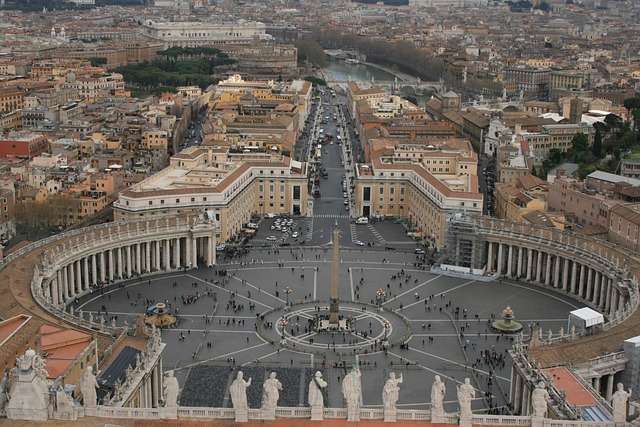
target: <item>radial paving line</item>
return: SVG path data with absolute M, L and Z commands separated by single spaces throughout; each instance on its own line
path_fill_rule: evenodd
M 185 369 L 200 365 L 210 361 L 217 360 L 221 358 L 228 357 L 245 351 L 250 350 L 261 347 L 268 344 L 269 343 L 265 342 L 235 351 L 224 354 L 207 359 L 188 364 L 181 367 L 174 368 L 174 371 Z
M 469 285 L 475 282 L 475 280 L 470 280 L 447 290 L 434 295 L 434 297 L 441 296 L 458 289 Z M 407 305 L 403 307 L 403 310 L 424 302 L 427 298 L 426 297 Z
M 443 276 L 439 275 L 427 280 L 416 286 L 396 296 L 383 303 L 383 305 L 384 305 L 393 301 L 425 285 Z
M 411 350 L 429 357 L 432 357 L 445 362 L 450 363 L 463 368 L 471 370 L 486 376 L 490 376 L 490 373 L 481 369 L 475 368 L 449 359 L 426 352 L 420 350 L 413 347 L 409 347 L 409 350 Z M 505 381 L 510 382 L 509 378 L 498 376 L 495 377 Z
M 209 286 L 217 288 L 224 291 L 228 293 L 232 293 L 233 292 L 225 288 L 206 281 L 193 275 L 187 274 L 186 276 L 199 281 Z M 240 298 L 242 298 L 255 303 L 271 309 L 275 308 L 256 300 L 255 299 L 243 296 L 236 292 L 235 295 Z
M 269 296 L 283 303 L 286 303 L 286 301 L 252 284 L 248 281 L 240 278 L 235 275 L 230 276 L 236 280 L 247 285 L 248 286 L 253 288 L 259 292 L 259 294 L 264 294 Z

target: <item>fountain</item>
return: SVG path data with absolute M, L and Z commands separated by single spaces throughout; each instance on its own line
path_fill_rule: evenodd
M 159 302 L 149 307 L 146 311 L 144 321 L 149 326 L 153 325 L 159 328 L 168 327 L 174 325 L 176 322 L 176 317 L 169 312 L 165 303 Z
M 502 312 L 502 319 L 494 321 L 492 324 L 493 329 L 505 333 L 516 333 L 522 330 L 523 327 L 521 323 L 516 321 L 514 318 L 513 310 L 508 305 Z

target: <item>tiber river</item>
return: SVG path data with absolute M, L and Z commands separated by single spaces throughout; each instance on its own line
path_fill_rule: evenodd
M 377 81 L 394 81 L 394 75 L 385 71 L 360 63 L 356 64 L 348 63 L 342 60 L 338 60 L 329 58 L 328 64 L 323 70 L 327 80 L 365 82 L 370 84 L 374 78 L 374 83 Z M 431 97 L 426 95 L 416 96 L 419 106 L 424 107 L 424 103 Z M 401 92 L 399 95 L 408 95 Z

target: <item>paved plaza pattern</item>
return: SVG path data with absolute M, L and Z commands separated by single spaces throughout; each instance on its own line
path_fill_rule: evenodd
M 306 388 L 312 371 L 321 370 L 328 381 L 328 406 L 343 406 L 339 380 L 350 366 L 359 362 L 363 373 L 363 400 L 365 406 L 380 406 L 383 382 L 390 371 L 404 374 L 399 407 L 425 409 L 428 387 L 437 373 L 447 382 L 447 409 L 455 410 L 455 384 L 470 376 L 479 390 L 493 392 L 496 407 L 505 403 L 511 365 L 506 352 L 513 338 L 492 332 L 488 322 L 507 306 L 512 307 L 518 319 L 525 324 L 525 334 L 537 322 L 545 329 L 557 330 L 566 325 L 567 313 L 578 306 L 561 295 L 524 285 L 446 277 L 413 267 L 413 253 L 367 249 L 347 249 L 342 252 L 340 299 L 350 307 L 366 307 L 373 315 L 389 319 L 399 331 L 386 351 L 369 340 L 351 334 L 315 335 L 314 347 L 308 344 L 313 331 L 306 329 L 306 318 L 296 321 L 294 311 L 329 302 L 330 252 L 328 248 L 289 248 L 256 250 L 215 268 L 173 273 L 130 282 L 80 301 L 76 308 L 85 312 L 105 313 L 118 324 L 132 323 L 154 302 L 167 302 L 171 310 L 179 316 L 177 326 L 162 331 L 163 341 L 168 344 L 164 357 L 164 369 L 175 369 L 183 389 L 180 403 L 191 406 L 229 406 L 228 387 L 236 369 L 241 368 L 254 384 L 249 390 L 249 405 L 259 406 L 261 385 L 269 371 L 275 370 L 285 386 L 281 406 L 305 405 Z M 380 335 L 380 325 L 373 316 L 357 322 L 355 328 L 372 336 Z M 285 313 L 287 297 L 292 305 L 286 331 L 291 343 L 281 343 L 282 327 L 277 322 Z M 379 312 L 374 305 L 377 289 L 385 290 L 386 299 Z M 478 398 L 475 404 L 477 408 L 489 406 L 487 399 Z M 483 356 L 488 351 L 502 358 L 488 361 Z M 307 344 L 296 344 L 296 339 Z

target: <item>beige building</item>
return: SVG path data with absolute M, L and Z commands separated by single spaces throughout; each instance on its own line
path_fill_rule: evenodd
M 400 144 L 393 149 L 375 153 L 370 164 L 358 166 L 355 184 L 355 204 L 356 214 L 360 216 L 373 216 L 400 217 L 408 219 L 415 232 L 430 242 L 433 247 L 442 248 L 445 243 L 448 218 L 457 213 L 482 213 L 483 195 L 478 191 L 477 170 L 477 159 L 469 141 L 463 140 L 455 140 L 439 145 Z
M 179 215 L 198 214 L 206 211 L 218 224 L 217 241 L 225 241 L 237 235 L 253 215 L 264 215 L 268 213 L 296 215 L 308 215 L 307 173 L 305 164 L 280 155 L 253 153 L 230 153 L 225 149 L 210 147 L 205 148 L 191 147 L 172 157 L 167 168 L 120 193 L 118 200 L 114 204 L 114 220 L 158 217 L 168 215 Z
M 613 242 L 623 246 L 634 251 L 640 250 L 640 204 L 636 203 L 634 204 L 622 204 L 615 207 L 611 210 L 609 220 L 608 239 Z
M 612 208 L 620 203 L 620 201 L 611 199 L 605 195 L 585 186 L 584 183 L 568 177 L 558 177 L 550 186 L 548 197 L 548 206 L 551 211 L 561 212 L 565 214 L 570 221 L 582 228 L 588 227 L 592 229 L 596 228 L 605 233 L 609 226 L 609 213 Z
M 518 135 L 521 142 L 526 142 L 530 155 L 533 157 L 536 164 L 541 163 L 547 158 L 551 149 L 556 149 L 565 152 L 571 148 L 573 138 L 576 134 L 581 133 L 587 136 L 589 146 L 593 143 L 595 131 L 592 125 L 582 123 L 576 124 L 565 124 L 543 125 L 541 132 L 523 132 Z

